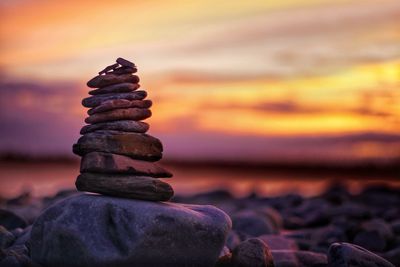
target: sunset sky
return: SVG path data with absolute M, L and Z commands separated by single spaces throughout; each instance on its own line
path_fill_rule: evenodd
M 0 152 L 55 155 L 72 155 L 71 146 L 79 137 L 86 111 L 79 103 L 87 94 L 86 82 L 104 67 L 113 63 L 118 56 L 134 61 L 138 67 L 142 87 L 146 89 L 154 103 L 150 133 L 163 141 L 165 148 L 165 158 L 196 159 L 303 161 L 345 162 L 364 161 L 384 162 L 400 157 L 400 0 L 365 1 L 341 0 L 229 1 L 89 1 L 2 0 L 0 4 Z

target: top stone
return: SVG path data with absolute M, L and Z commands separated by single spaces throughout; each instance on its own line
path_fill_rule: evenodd
M 132 68 L 136 68 L 135 64 L 127 60 L 120 57 L 118 58 L 117 58 L 116 62 L 122 66 Z

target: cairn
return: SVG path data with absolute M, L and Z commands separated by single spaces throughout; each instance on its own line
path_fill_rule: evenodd
M 169 184 L 156 178 L 169 178 L 173 175 L 155 162 L 162 158 L 163 147 L 161 141 L 154 137 L 146 134 L 150 125 L 142 121 L 152 115 L 150 108 L 153 101 L 145 99 L 148 93 L 144 90 L 139 90 L 139 77 L 133 74 L 137 72 L 135 64 L 122 58 L 118 58 L 115 64 L 108 66 L 95 77 L 87 82 L 87 86 L 94 89 L 88 92 L 91 96 L 83 99 L 82 106 L 89 108 L 88 117 L 84 120 L 88 124 L 79 131 L 83 135 L 73 147 L 73 152 L 82 157 L 81 162 L 80 174 L 75 183 L 78 190 L 126 198 L 160 201 L 168 201 L 173 195 L 173 189 Z

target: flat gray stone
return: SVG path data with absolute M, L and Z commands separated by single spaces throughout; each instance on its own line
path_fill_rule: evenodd
M 274 267 L 273 260 L 270 250 L 266 244 L 261 240 L 257 238 L 251 238 L 239 244 L 233 251 L 231 261 L 233 267 Z
M 99 152 L 92 152 L 87 154 L 82 157 L 81 166 L 81 172 L 109 173 L 120 173 L 142 175 L 159 178 L 163 178 L 172 177 L 172 174 L 163 168 L 158 164 L 151 162 L 144 161 L 140 160 L 136 160 L 129 157 L 115 154 Z
M 124 155 L 137 159 L 152 161 L 156 161 L 162 158 L 162 153 L 163 149 L 162 144 L 158 139 L 149 135 L 137 133 L 130 133 L 106 131 L 98 131 L 84 134 L 73 147 L 73 152 L 78 155 L 82 156 L 88 153 L 96 151 Z
M 117 93 L 107 94 L 97 95 L 82 99 L 82 105 L 85 107 L 91 108 L 96 107 L 100 105 L 104 102 L 110 100 L 117 99 L 136 100 L 140 100 L 144 99 L 147 95 L 148 94 L 144 91 L 140 90 L 139 91 L 135 91 L 127 93 Z
M 140 86 L 139 84 L 127 83 L 118 83 L 120 84 L 115 84 L 104 87 L 89 91 L 89 94 L 92 95 L 106 94 L 113 93 L 122 93 L 131 92 L 136 90 L 141 87 Z
M 110 130 L 126 132 L 144 133 L 148 131 L 150 125 L 144 122 L 143 122 L 127 120 L 119 120 L 121 121 L 106 122 L 102 123 L 98 123 L 90 125 L 86 125 L 81 129 L 80 134 L 84 134 L 100 130 Z
M 136 73 L 137 72 L 137 68 L 135 67 L 136 68 L 126 67 L 123 66 L 115 69 L 114 69 L 112 73 L 115 74 L 119 75 L 126 74 Z
M 115 99 L 113 100 L 109 100 L 104 102 L 100 105 L 94 108 L 88 110 L 87 114 L 92 115 L 98 113 L 116 109 L 127 108 L 149 108 L 153 105 L 151 100 L 133 100 L 119 99 Z
M 117 58 L 116 62 L 122 66 L 131 68 L 135 68 L 136 67 L 135 64 L 123 58 L 119 57 L 120 58 Z
M 152 113 L 149 109 L 133 108 L 129 108 L 125 109 L 117 109 L 99 113 L 94 113 L 96 114 L 91 115 L 85 119 L 85 123 L 92 124 L 104 122 L 122 120 L 130 120 L 139 121 L 151 117 Z
M 108 66 L 98 73 L 99 75 L 108 73 L 109 71 L 113 70 L 119 66 L 119 64 L 117 63 L 113 64 Z
M 347 243 L 333 243 L 330 247 L 328 253 L 328 261 L 330 267 L 378 267 L 396 267 L 386 260 L 379 256 L 359 246 L 353 244 Z
M 312 252 L 308 251 L 284 250 L 271 250 L 272 255 L 274 260 L 275 267 L 327 267 L 328 263 L 327 258 L 325 254 Z
M 182 204 L 153 202 L 84 194 L 64 200 L 47 209 L 34 223 L 31 235 L 31 256 L 34 261 L 44 266 L 74 267 L 87 266 L 103 267 L 108 266 L 121 267 L 143 266 L 172 267 L 182 266 L 205 267 L 213 267 L 223 247 L 226 236 L 231 226 L 231 222 L 228 216 L 220 210 L 212 206 L 188 205 Z
M 100 75 L 96 76 L 87 82 L 87 86 L 93 88 L 99 88 L 107 86 L 114 84 L 123 83 L 139 83 L 140 80 L 138 76 L 129 74 L 117 75 L 112 73 L 108 73 L 104 75 Z
M 138 176 L 126 174 L 111 174 L 89 173 L 83 173 L 78 176 L 75 185 L 78 190 L 125 198 L 148 200 L 155 201 L 167 201 L 172 198 L 174 192 L 171 186 L 165 182 L 155 178 L 144 176 Z

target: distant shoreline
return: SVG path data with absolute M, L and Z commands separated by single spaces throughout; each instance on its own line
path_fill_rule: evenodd
M 349 163 L 345 164 L 342 162 L 327 163 L 323 162 L 283 162 L 275 161 L 255 162 L 212 160 L 185 160 L 163 159 L 162 164 L 173 168 L 186 169 L 206 170 L 204 169 L 212 170 L 229 171 L 243 173 L 285 173 L 290 174 L 294 173 L 309 176 L 311 180 L 314 177 L 320 177 L 323 175 L 347 176 L 360 177 L 360 179 L 374 177 L 379 177 L 383 179 L 400 179 L 400 159 L 387 162 L 377 163 L 365 162 Z M 79 164 L 79 159 L 74 157 L 62 156 L 42 156 L 4 155 L 0 157 L 0 164 L 27 164 L 31 165 L 46 164 L 76 165 Z

